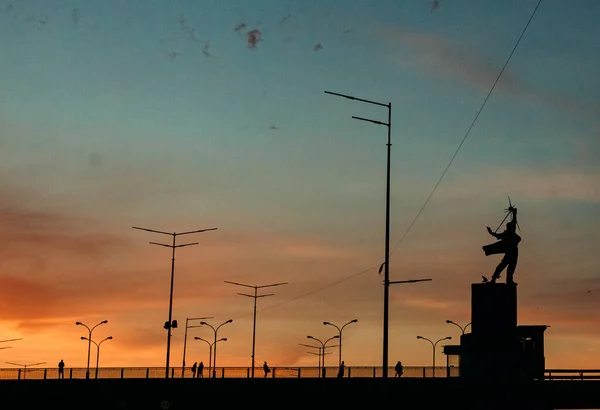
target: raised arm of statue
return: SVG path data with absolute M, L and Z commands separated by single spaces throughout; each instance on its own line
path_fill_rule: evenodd
M 489 226 L 487 228 L 488 233 L 496 238 L 500 237 L 499 236 L 498 234 L 493 232 Z

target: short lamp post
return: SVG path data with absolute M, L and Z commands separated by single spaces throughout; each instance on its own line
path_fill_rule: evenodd
M 339 352 L 338 367 L 340 367 L 342 362 L 342 332 L 345 327 L 350 324 L 355 323 L 359 320 L 353 319 L 342 326 L 340 327 L 332 323 L 328 322 L 323 322 L 324 325 L 329 325 L 334 327 L 338 330 L 339 334 Z
M 436 351 L 436 347 L 439 342 L 445 340 L 450 340 L 453 338 L 449 336 L 448 337 L 442 338 L 434 342 L 427 338 L 421 336 L 417 336 L 417 339 L 420 339 L 428 341 L 432 346 L 433 350 L 433 355 L 432 368 L 433 366 L 432 372 L 432 376 L 435 377 L 435 367 Z
M 108 319 L 103 321 L 97 324 L 90 329 L 88 326 L 81 322 L 77 322 L 74 324 L 78 325 L 83 326 L 88 330 L 88 349 L 87 362 L 86 375 L 86 379 L 90 379 L 89 378 L 90 354 L 92 337 L 92 333 L 95 328 L 101 325 L 108 323 Z
M 214 338 L 213 347 L 214 345 L 213 354 L 213 359 L 212 363 L 213 367 L 212 376 L 214 378 L 216 378 L 216 365 L 217 351 L 217 347 L 216 343 L 218 342 L 217 337 L 218 330 L 223 326 L 229 323 L 232 323 L 233 321 L 234 320 L 230 319 L 217 326 L 216 328 L 204 321 L 200 322 L 201 325 L 205 325 L 209 327 L 213 330 L 214 334 Z
M 94 341 L 82 336 L 81 339 L 84 340 L 88 340 L 95 344 L 97 347 L 97 353 L 96 368 L 95 377 L 97 380 L 98 376 L 99 366 L 99 361 L 100 347 L 103 342 L 108 340 L 112 340 L 113 338 L 114 337 L 110 336 L 102 340 L 98 343 Z
M 458 324 L 455 322 L 451 320 L 446 320 L 447 325 L 448 324 L 451 324 L 458 327 L 461 331 L 461 334 L 464 335 L 466 331 L 467 327 L 468 327 L 472 324 L 470 322 L 463 327 Z

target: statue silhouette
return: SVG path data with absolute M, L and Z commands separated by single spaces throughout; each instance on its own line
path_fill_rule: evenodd
M 508 211 L 512 216 L 511 220 L 507 223 L 505 232 L 499 233 L 493 232 L 489 226 L 487 228 L 489 234 L 500 240 L 492 244 L 484 246 L 482 248 L 486 256 L 503 253 L 504 257 L 496 268 L 490 280 L 491 283 L 495 283 L 504 269 L 507 268 L 507 284 L 516 284 L 513 279 L 518 260 L 518 245 L 522 238 L 516 233 L 517 221 L 517 209 L 510 204 Z M 485 283 L 488 279 L 483 277 Z

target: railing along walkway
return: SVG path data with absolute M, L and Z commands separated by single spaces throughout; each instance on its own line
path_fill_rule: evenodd
M 95 368 L 90 368 L 90 379 L 116 379 L 165 378 L 165 367 L 124 367 L 122 368 L 99 368 L 97 372 Z M 319 378 L 319 376 L 329 378 L 337 378 L 338 367 L 328 367 L 319 369 L 318 367 L 272 367 L 268 378 Z M 58 368 L 29 368 L 25 370 L 20 368 L 0 368 L 0 380 L 55 379 L 59 379 Z M 352 366 L 354 367 L 346 367 L 344 377 L 359 378 L 373 378 L 382 377 L 382 367 Z M 251 378 L 251 367 L 217 367 L 214 373 L 215 378 Z M 416 378 L 433 377 L 432 367 L 414 366 L 404 366 L 402 377 Z M 64 379 L 86 379 L 86 368 L 64 368 Z M 435 367 L 435 377 L 458 377 L 458 367 Z M 192 378 L 191 368 L 187 367 L 183 373 L 181 367 L 172 367 L 169 373 L 170 378 Z M 264 373 L 262 367 L 255 367 L 255 378 L 264 378 Z M 205 379 L 213 376 L 213 370 L 205 367 L 202 375 Z M 395 377 L 395 369 L 391 366 L 388 371 L 388 377 Z
M 156 379 L 165 377 L 165 367 L 123 367 L 121 368 L 99 368 L 97 372 L 95 368 L 90 368 L 90 379 Z M 338 367 L 332 367 L 320 368 L 316 367 L 273 367 L 268 375 L 268 378 L 333 378 L 337 377 Z M 0 368 L 0 380 L 28 380 L 59 379 L 58 368 L 30 368 L 26 369 L 16 368 Z M 545 369 L 545 380 L 600 380 L 600 370 L 594 369 Z M 422 366 L 404 366 L 402 378 L 430 378 L 434 376 L 438 378 L 453 377 L 459 377 L 459 369 L 455 367 L 435 367 L 435 376 L 432 367 Z M 344 378 L 382 378 L 382 367 L 353 366 L 345 368 Z M 218 367 L 214 372 L 215 378 L 251 378 L 251 367 Z M 64 379 L 86 379 L 86 368 L 64 368 Z M 181 367 L 170 368 L 170 378 L 192 378 L 192 371 L 187 367 L 183 373 Z M 256 367 L 255 372 L 255 378 L 264 378 L 264 373 L 262 367 Z M 206 378 L 213 376 L 213 369 L 204 368 L 202 376 Z M 396 375 L 392 366 L 388 371 L 388 377 L 392 378 Z

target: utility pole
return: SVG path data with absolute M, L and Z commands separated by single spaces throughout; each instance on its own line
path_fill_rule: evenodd
M 175 257 L 175 249 L 178 248 L 200 244 L 197 242 L 189 243 L 178 245 L 176 245 L 176 237 L 178 236 L 217 230 L 217 228 L 204 229 L 184 232 L 172 232 L 172 233 L 150 229 L 132 226 L 134 227 L 131 228 L 140 230 L 172 236 L 172 245 L 153 242 L 148 242 L 151 244 L 171 248 L 172 250 L 171 278 L 170 285 L 170 292 L 169 309 L 168 320 L 165 324 L 164 327 L 168 332 L 167 340 L 166 357 L 165 378 L 169 378 L 170 345 L 171 343 L 171 329 L 177 327 L 177 321 L 172 319 L 173 295 L 174 279 Z
M 279 283 L 257 286 L 250 285 L 227 281 L 223 282 L 235 285 L 254 289 L 254 294 L 252 295 L 242 293 L 238 293 L 238 295 L 249 297 L 254 299 L 253 327 L 252 346 L 252 358 L 251 373 L 251 377 L 254 378 L 255 366 L 255 347 L 256 325 L 257 303 L 257 299 L 262 297 L 273 296 L 273 293 L 268 294 L 258 295 L 258 289 L 270 287 L 274 287 L 288 284 L 290 282 Z

